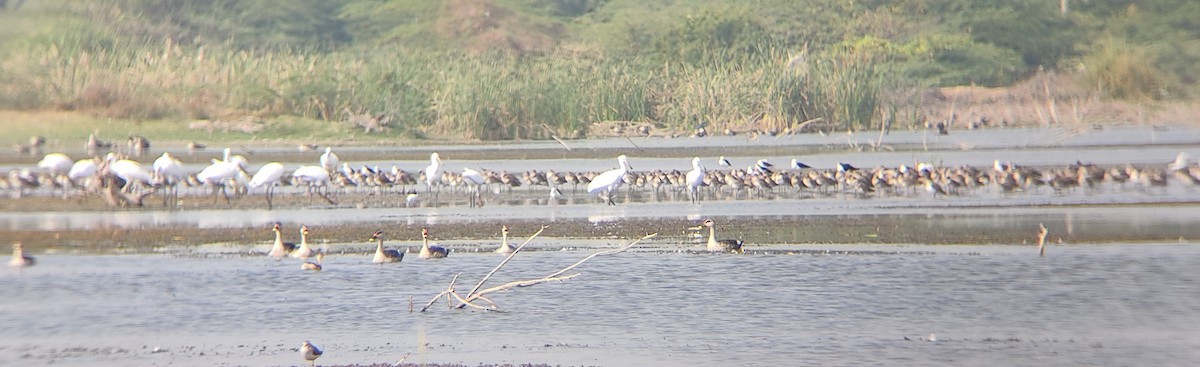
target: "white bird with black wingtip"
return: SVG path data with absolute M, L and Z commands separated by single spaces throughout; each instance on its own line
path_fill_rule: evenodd
M 304 359 L 308 362 L 310 366 L 314 366 L 316 359 L 323 355 L 323 352 L 309 341 L 305 341 L 301 347 L 300 351 Z

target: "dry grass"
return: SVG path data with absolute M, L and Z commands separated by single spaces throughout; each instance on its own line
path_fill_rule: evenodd
M 1030 79 L 1011 87 L 993 88 L 967 86 L 943 88 L 929 90 L 920 97 L 923 102 L 913 109 L 928 122 L 952 121 L 951 129 L 1043 126 L 1089 127 L 1095 125 L 1144 125 L 1148 124 L 1193 125 L 1197 123 L 1194 117 L 1200 113 L 1200 103 L 1189 101 L 1138 103 L 1107 98 L 1083 85 L 1084 79 L 1077 75 L 1064 75 L 1047 73 Z

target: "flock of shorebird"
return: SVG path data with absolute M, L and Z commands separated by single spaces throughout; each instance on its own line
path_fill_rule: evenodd
M 224 154 L 199 171 L 190 172 L 171 153 L 164 153 L 148 167 L 116 153 L 74 161 L 63 153 L 46 154 L 35 168 L 11 169 L 6 179 L 0 179 L 0 188 L 15 198 L 45 187 L 51 193 L 84 193 L 109 191 L 129 204 L 140 205 L 144 196 L 160 191 L 165 203 L 179 195 L 180 188 L 203 188 L 217 199 L 222 195 L 229 204 L 230 194 L 241 195 L 254 190 L 264 193 L 269 209 L 275 189 L 286 186 L 302 187 L 310 199 L 315 193 L 335 205 L 331 190 L 373 190 L 368 193 L 397 191 L 405 195 L 405 205 L 414 205 L 420 196 L 417 187 L 421 184 L 433 199 L 444 189 L 468 194 L 472 207 L 482 202 L 481 194 L 487 190 L 497 194 L 518 187 L 548 187 L 551 199 L 560 199 L 567 188 L 576 193 L 584 185 L 589 195 L 596 195 L 612 206 L 617 188 L 686 194 L 692 202 L 723 193 L 751 198 L 782 192 L 821 194 L 850 193 L 861 195 L 912 195 L 923 191 L 935 196 L 962 194 L 971 189 L 993 187 L 1004 193 L 1035 191 L 1042 187 L 1068 191 L 1077 187 L 1093 188 L 1107 182 L 1123 187 L 1128 183 L 1136 187 L 1166 187 L 1172 176 L 1189 185 L 1200 185 L 1200 168 L 1182 152 L 1172 164 L 1140 167 L 1132 165 L 1102 167 L 1081 161 L 1054 168 L 1038 168 L 997 161 L 991 167 L 961 166 L 941 166 L 925 163 L 860 169 L 844 162 L 830 168 L 815 168 L 793 159 L 787 167 L 779 167 L 761 158 L 744 169 L 734 168 L 723 155 L 716 162 L 722 169 L 708 170 L 699 156 L 691 159 L 691 170 L 666 170 L 634 171 L 625 155 L 617 157 L 617 168 L 606 171 L 565 172 L 529 170 L 522 173 L 464 168 L 460 172 L 447 170 L 438 152 L 431 153 L 429 165 L 413 173 L 393 165 L 390 170 L 364 166 L 356 169 L 341 160 L 331 147 L 326 147 L 314 165 L 303 165 L 290 171 L 280 162 L 265 163 L 253 175 L 248 170 L 248 160 L 226 148 Z
M 1096 187 L 1103 184 L 1146 188 L 1167 186 L 1172 177 L 1188 185 L 1200 185 L 1200 168 L 1183 152 L 1171 164 L 1138 167 L 1131 165 L 1104 167 L 1078 161 L 1058 168 L 1037 168 L 996 161 L 990 167 L 940 166 L 924 163 L 864 169 L 843 162 L 830 169 L 816 169 L 794 159 L 784 168 L 761 159 L 743 169 L 736 169 L 723 155 L 715 163 L 725 169 L 708 170 L 700 157 L 691 158 L 691 171 L 634 171 L 625 155 L 617 157 L 617 168 L 601 172 L 565 172 L 529 170 L 519 175 L 508 172 L 463 168 L 461 172 L 446 171 L 439 153 L 431 153 L 429 165 L 413 174 L 394 166 L 389 170 L 364 166 L 355 170 L 328 146 L 315 165 L 303 165 L 289 172 L 281 162 L 266 163 L 253 174 L 247 172 L 248 160 L 226 148 L 223 155 L 198 172 L 187 172 L 182 162 L 165 152 L 148 167 L 116 153 L 74 161 L 63 153 L 46 154 L 35 168 L 14 169 L 0 179 L 0 188 L 16 198 L 40 188 L 70 192 L 118 192 L 131 203 L 140 205 L 142 196 L 161 191 L 164 198 L 177 196 L 180 187 L 205 187 L 229 200 L 229 191 L 240 195 L 256 189 L 264 191 L 268 207 L 272 206 L 272 193 L 279 186 L 302 186 L 309 195 L 316 193 L 333 202 L 326 194 L 333 188 L 374 188 L 378 190 L 398 188 L 410 203 L 417 198 L 416 185 L 425 184 L 426 192 L 434 195 L 444 187 L 469 194 L 472 206 L 479 202 L 483 187 L 506 188 L 543 186 L 549 188 L 551 198 L 559 198 L 567 185 L 575 192 L 582 184 L 589 195 L 596 195 L 612 206 L 618 189 L 685 192 L 691 202 L 699 202 L 709 193 L 727 191 L 735 196 L 742 191 L 751 196 L 782 190 L 817 193 L 896 194 L 923 192 L 933 195 L 959 195 L 973 188 L 994 188 L 1005 193 L 1038 190 L 1041 186 L 1057 190 Z M 278 260 L 289 257 L 302 260 L 302 270 L 321 271 L 325 252 L 313 250 L 308 241 L 309 226 L 300 226 L 300 244 L 285 242 L 280 222 L 272 225 L 275 239 L 267 255 Z M 708 229 L 706 251 L 742 253 L 743 240 L 717 239 L 714 220 L 706 220 L 694 230 Z M 384 247 L 384 231 L 376 231 L 368 239 L 377 244 L 371 262 L 377 264 L 402 262 L 407 251 Z M 422 244 L 417 257 L 424 259 L 447 258 L 450 250 L 430 244 L 429 228 L 422 228 Z M 8 265 L 19 268 L 35 265 L 35 259 L 25 254 L 21 242 L 16 242 Z M 311 364 L 324 353 L 307 340 L 299 347 L 303 358 Z M 509 242 L 508 226 L 502 226 L 500 244 L 493 252 L 510 255 L 517 248 Z M 30 140 L 31 147 L 40 147 L 43 140 Z

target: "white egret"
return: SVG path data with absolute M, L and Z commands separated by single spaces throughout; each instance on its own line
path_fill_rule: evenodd
M 477 207 L 477 201 L 481 201 L 481 187 L 486 181 L 483 175 L 479 172 L 470 168 L 464 168 L 461 176 L 462 182 L 470 187 L 470 207 Z
M 124 191 L 129 191 L 135 182 L 139 182 L 143 184 L 149 184 L 153 179 L 152 174 L 144 168 L 141 164 L 135 161 L 125 159 L 121 159 L 111 163 L 108 168 L 109 172 L 126 182 L 122 189 Z
M 70 170 L 73 164 L 72 160 L 67 155 L 60 153 L 52 153 L 44 156 L 42 160 L 37 163 L 38 167 L 53 176 L 65 174 Z
M 299 181 L 295 183 L 306 184 L 308 194 L 311 196 L 314 187 L 321 187 L 327 190 L 330 184 L 330 174 L 323 167 L 317 166 L 302 166 L 292 173 L 293 180 Z M 319 191 L 318 193 L 331 204 L 336 203 L 324 193 Z
M 422 231 L 423 243 L 422 248 L 419 254 L 419 258 L 423 259 L 438 258 L 444 258 L 448 256 L 449 251 L 442 247 L 429 245 L 429 232 L 427 228 L 423 228 Z
M 273 209 L 272 198 L 274 187 L 280 184 L 281 177 L 284 171 L 284 166 L 280 163 L 276 162 L 272 162 L 265 165 L 258 170 L 251 179 L 248 186 L 253 189 L 261 187 L 265 187 L 265 195 L 268 206 L 268 209 Z
M 375 241 L 377 244 L 377 248 L 373 258 L 372 262 L 377 264 L 397 262 L 402 262 L 404 254 L 396 249 L 384 249 L 382 236 L 383 232 L 382 230 L 376 230 L 370 238 L 369 241 Z
M 442 161 L 438 153 L 436 152 L 431 153 L 430 159 L 431 163 L 424 169 L 426 183 L 429 189 L 432 191 L 432 187 L 436 184 L 440 184 L 441 182 Z
M 161 156 L 154 161 L 152 165 L 153 173 L 156 184 L 161 184 L 170 188 L 170 194 L 163 197 L 165 207 L 167 200 L 172 199 L 178 196 L 177 183 L 186 175 L 182 162 L 171 156 L 168 152 L 164 152 Z
M 332 151 L 332 147 L 327 147 L 324 154 L 320 155 L 319 162 L 321 167 L 328 171 L 333 171 L 338 168 L 339 164 L 339 158 L 337 154 Z
M 694 157 L 692 161 L 693 170 L 686 173 L 685 180 L 691 200 L 694 203 L 698 202 L 700 198 L 699 188 L 704 184 L 705 169 L 703 166 L 699 157 Z
M 82 159 L 75 162 L 67 174 L 69 180 L 76 185 L 83 186 L 88 186 L 92 178 L 95 177 L 97 170 L 97 158 L 90 158 L 88 159 Z M 85 182 L 80 182 L 82 180 Z
M 240 174 L 243 174 L 244 170 L 241 160 L 237 159 L 221 161 L 214 159 L 212 164 L 208 166 L 195 176 L 203 184 L 212 187 L 215 202 L 218 187 L 228 205 L 230 202 L 229 196 L 226 189 L 230 184 L 236 182 Z
M 182 162 L 172 156 L 168 152 L 164 152 L 161 156 L 154 161 L 152 165 L 153 173 L 157 180 L 172 184 L 176 182 L 185 175 L 185 171 Z
M 707 251 L 714 252 L 729 252 L 742 253 L 743 240 L 739 240 L 727 239 L 717 240 L 715 234 L 715 223 L 710 219 L 706 219 L 701 226 L 695 227 L 695 229 L 702 229 L 705 227 L 709 227 L 709 237 L 706 246 Z
M 619 168 L 603 172 L 592 179 L 588 186 L 588 191 L 589 195 L 598 193 L 602 191 L 606 193 L 608 205 L 615 205 L 613 198 L 613 194 L 616 189 L 623 181 L 623 177 L 631 168 L 625 155 L 620 155 L 618 158 Z

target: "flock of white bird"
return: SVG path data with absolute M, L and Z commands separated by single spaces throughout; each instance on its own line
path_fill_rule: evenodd
M 309 194 L 315 191 L 325 194 L 332 185 L 347 186 L 414 185 L 418 182 L 412 175 L 394 166 L 389 175 L 376 168 L 352 169 L 347 162 L 342 162 L 331 146 L 327 147 L 316 165 L 303 165 L 288 173 L 283 163 L 273 162 L 262 165 L 252 176 L 247 170 L 249 163 L 245 156 L 232 154 L 231 148 L 226 148 L 222 157 L 212 159 L 211 163 L 198 172 L 189 172 L 181 161 L 166 151 L 156 159 L 148 169 L 138 162 L 110 152 L 102 158 L 95 157 L 74 161 L 64 153 L 48 153 L 37 164 L 37 170 L 25 169 L 12 169 L 7 180 L 0 180 L 0 189 L 7 190 L 11 197 L 19 197 L 41 186 L 63 191 L 64 196 L 70 189 L 93 190 L 105 184 L 102 178 L 111 177 L 119 190 L 126 193 L 141 189 L 163 190 L 164 197 L 177 197 L 179 186 L 210 188 L 213 195 L 223 195 L 227 203 L 231 193 L 243 193 L 249 190 L 263 190 L 270 208 L 275 187 L 287 185 L 306 187 Z M 466 167 L 459 173 L 446 172 L 440 154 L 432 152 L 428 166 L 418 172 L 418 177 L 430 193 L 444 185 L 466 188 L 473 198 L 470 202 L 474 207 L 484 185 L 497 184 L 520 186 L 522 181 L 507 172 L 482 171 Z M 587 184 L 589 193 L 609 193 L 626 181 L 631 170 L 625 155 L 618 157 L 619 168 L 600 173 L 580 174 L 581 180 Z M 416 190 L 407 190 L 408 202 L 416 199 Z M 537 184 L 527 173 L 525 182 Z M 609 204 L 615 204 L 610 195 L 605 195 Z M 551 195 L 562 195 L 556 187 Z M 544 185 L 547 179 L 541 173 L 540 178 Z

